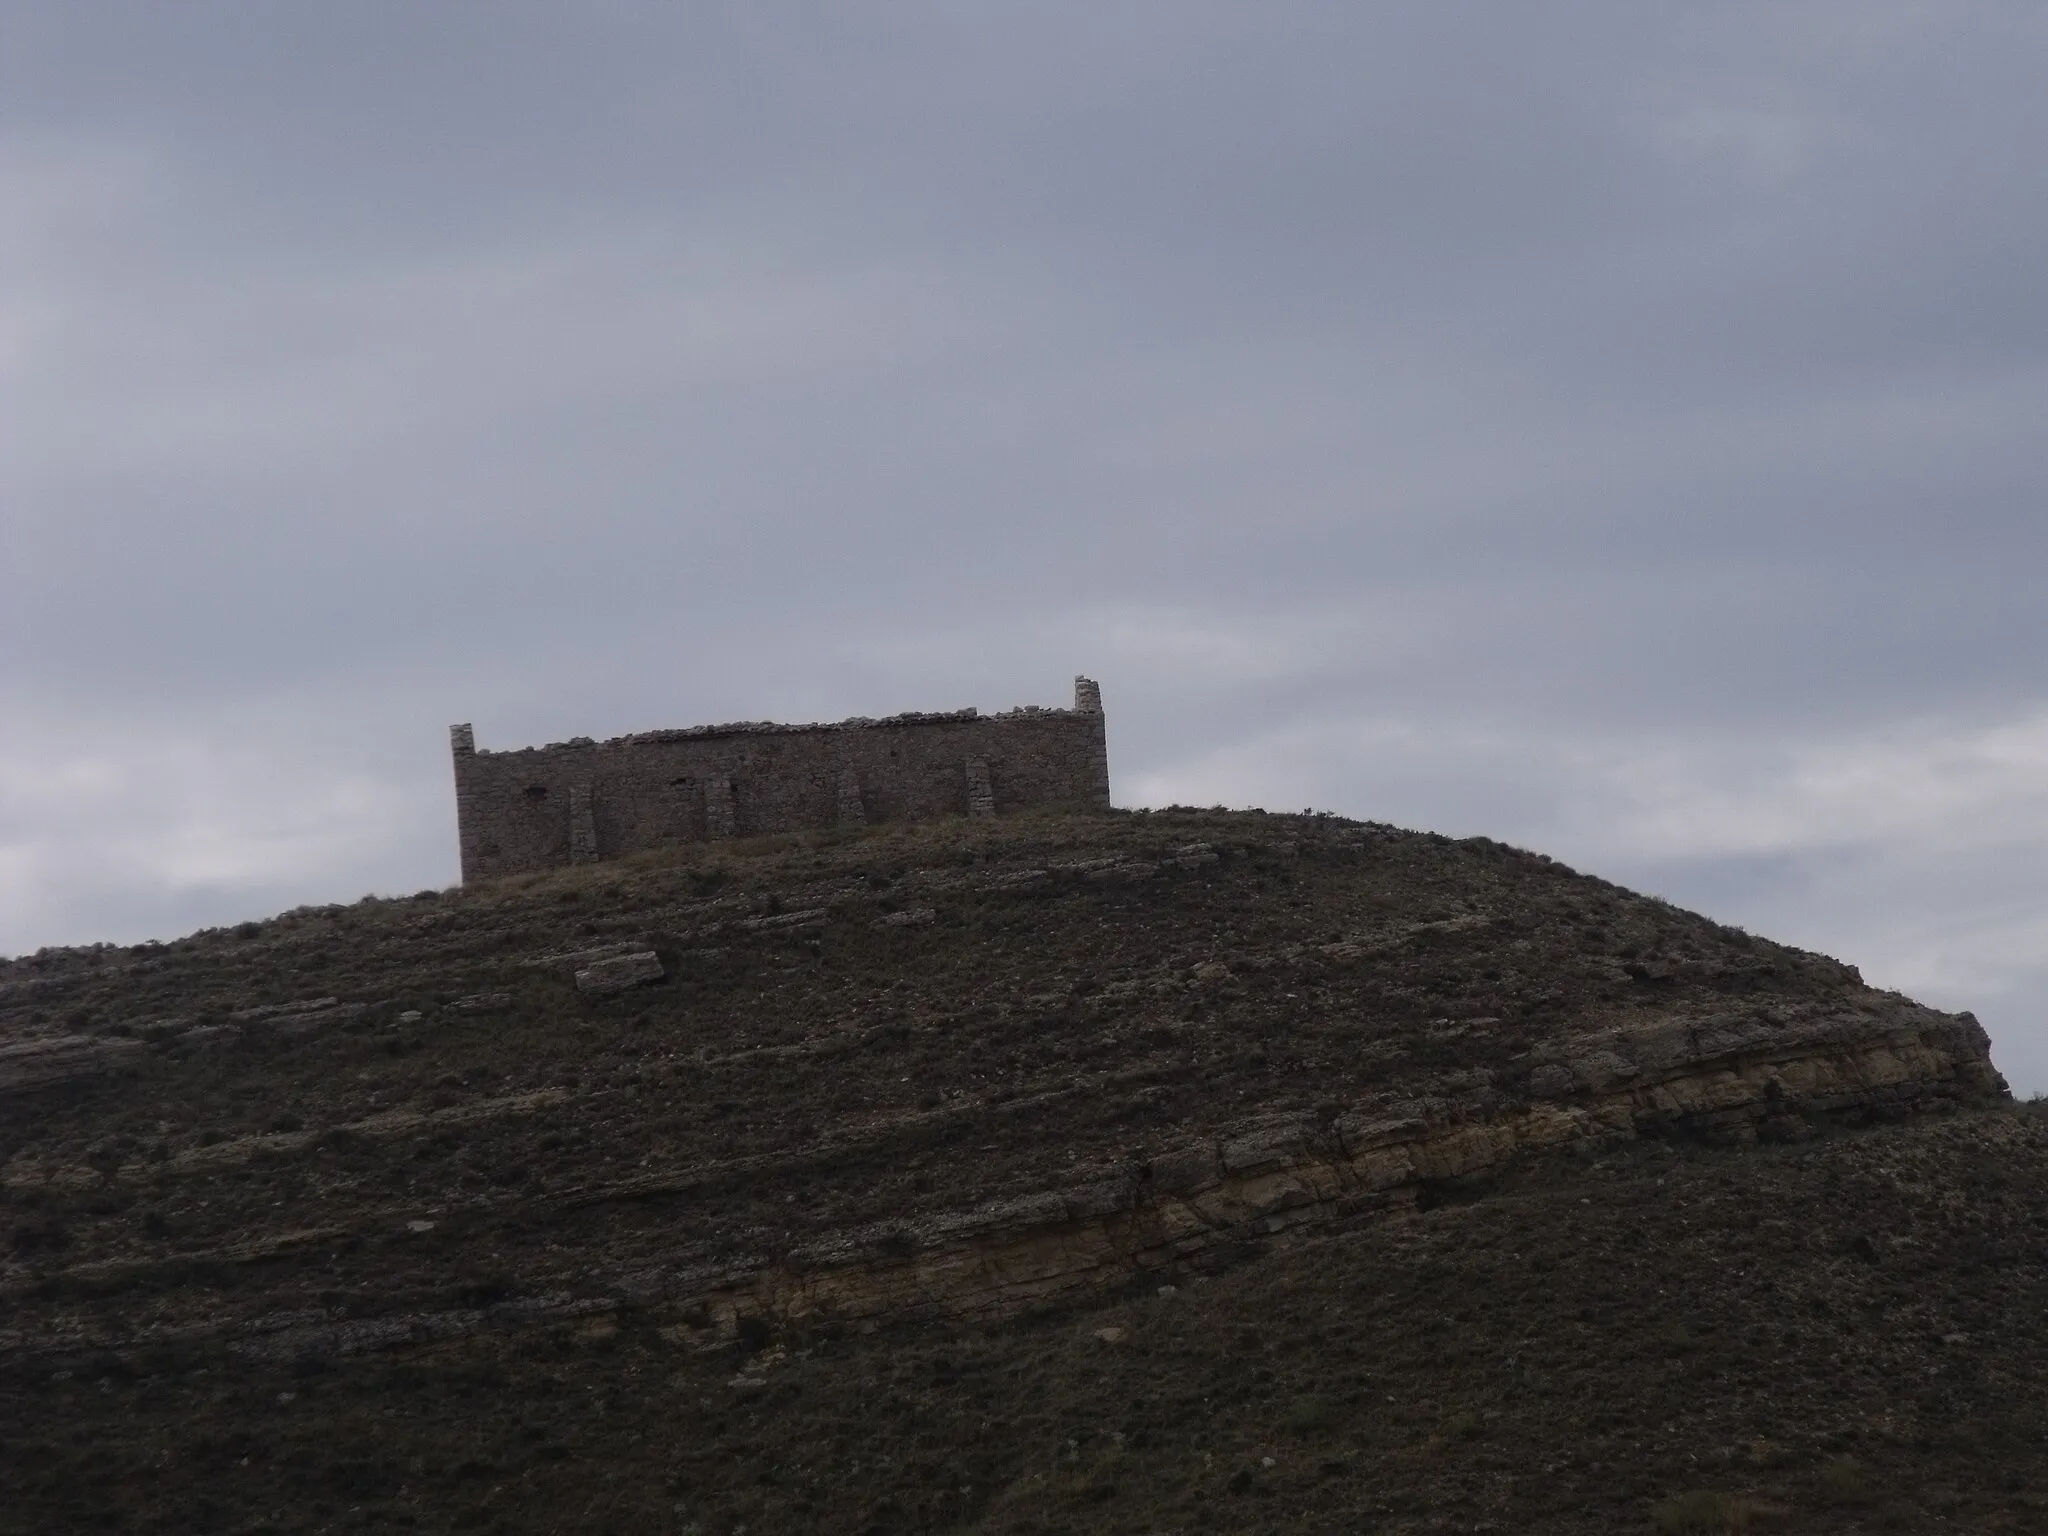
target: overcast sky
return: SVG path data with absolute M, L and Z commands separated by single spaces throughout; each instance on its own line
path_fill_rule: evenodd
M 324 3 L 0 2 L 0 949 L 168 935 L 299 904 L 452 883 L 457 865 L 445 727 L 471 719 L 486 749 L 697 722 L 1064 702 L 1077 670 L 1103 680 L 1118 802 L 1303 806 L 1510 841 L 1860 966 L 1871 980 L 1981 1015 L 2017 1088 L 2048 1090 L 2048 88 L 2048 6 L 2018 3 L 1236 3 Z

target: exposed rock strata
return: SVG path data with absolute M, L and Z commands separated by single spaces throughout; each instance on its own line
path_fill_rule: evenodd
M 1509 1103 L 1484 1085 L 1462 1098 L 1374 1102 L 1330 1118 L 1283 1114 L 1244 1123 L 1233 1136 L 1168 1150 L 1112 1177 L 905 1223 L 822 1237 L 768 1263 L 618 1275 L 601 1294 L 544 1293 L 493 1306 L 343 1323 L 279 1313 L 228 1326 L 232 1349 L 285 1360 L 309 1353 L 349 1354 L 608 1312 L 622 1305 L 654 1307 L 677 1318 L 668 1331 L 679 1341 L 716 1346 L 749 1322 L 828 1324 L 923 1316 L 993 1319 L 1147 1277 L 1166 1281 L 1214 1267 L 1250 1247 L 1297 1240 L 1410 1210 L 1442 1186 L 1499 1172 L 1520 1155 L 1629 1136 L 1691 1136 L 1729 1142 L 1810 1135 L 1817 1122 L 1886 1119 L 1994 1101 L 2006 1092 L 1975 1019 L 1906 1006 L 1890 1013 L 1847 1015 L 1780 1032 L 1735 1022 L 1585 1035 L 1555 1052 L 1572 1088 L 1552 1098 Z M 343 1229 L 305 1229 L 223 1258 L 245 1264 L 349 1238 Z M 41 1341 L 76 1348 L 120 1342 L 103 1338 Z M 32 1343 L 0 1334 L 0 1348 Z
M 899 1312 L 1000 1316 L 1073 1292 L 1113 1286 L 1146 1272 L 1197 1268 L 1236 1244 L 1357 1222 L 1411 1206 L 1434 1184 L 1496 1172 L 1518 1154 L 1601 1138 L 1688 1133 L 1732 1141 L 1807 1134 L 1814 1116 L 1883 1118 L 1998 1099 L 2006 1087 L 1990 1062 L 1988 1040 L 1974 1018 L 1909 1008 L 1902 1017 L 1845 1016 L 1779 1034 L 1757 1025 L 1666 1026 L 1584 1037 L 1556 1050 L 1559 1091 L 1546 1100 L 1504 1106 L 1485 1089 L 1463 1103 L 1416 1099 L 1354 1110 L 1327 1122 L 1288 1116 L 1224 1142 L 1198 1144 L 1153 1158 L 1129 1176 L 941 1217 L 916 1229 L 838 1239 L 676 1300 L 725 1335 L 744 1318 L 857 1319 Z
M 40 1087 L 110 1070 L 141 1045 L 140 1040 L 63 1035 L 0 1046 L 0 1092 Z
M 658 955 L 652 951 L 637 951 L 597 960 L 575 972 L 575 982 L 580 992 L 601 996 L 613 994 L 662 980 L 665 972 Z
M 632 1306 L 657 1311 L 680 1338 L 716 1342 L 749 1322 L 993 1316 L 1134 1281 L 1158 1284 L 1246 1251 L 1402 1212 L 1541 1149 L 1636 1135 L 1739 1141 L 1998 1098 L 1981 1029 L 1863 985 L 1852 967 L 1739 933 L 1509 848 L 1312 819 L 1182 814 L 942 825 L 709 855 L 697 866 L 598 869 L 498 891 L 314 910 L 164 946 L 52 953 L 0 965 L 0 1081 L 12 1077 L 0 1182 L 10 1224 L 0 1256 L 0 1350 L 44 1351 L 199 1338 L 290 1360 Z M 600 995 L 576 987 L 579 972 L 664 980 Z

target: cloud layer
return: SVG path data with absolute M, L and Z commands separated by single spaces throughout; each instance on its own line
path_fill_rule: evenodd
M 1119 799 L 1313 805 L 1512 839 L 1860 964 L 1872 977 L 1982 1014 L 2015 1081 L 2048 1089 L 2047 628 L 2038 599 L 2048 382 L 2042 11 L 2024 3 L 1734 3 L 1691 15 L 1617 4 L 1243 8 L 1198 4 L 817 7 L 751 5 L 11 7 L 0 99 L 0 711 L 0 950 L 150 933 L 453 877 L 444 726 L 474 718 L 485 746 L 716 719 L 1056 701 L 1076 669 L 1108 684 Z

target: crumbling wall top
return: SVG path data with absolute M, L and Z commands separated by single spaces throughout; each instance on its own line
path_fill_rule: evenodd
M 608 747 L 681 742 L 741 736 L 799 735 L 812 733 L 899 729 L 936 724 L 1102 713 L 1099 685 L 1083 677 L 1077 677 L 1075 709 L 1025 705 L 985 716 L 974 706 L 948 711 L 908 711 L 884 717 L 852 717 L 836 722 L 789 723 L 765 721 L 741 721 L 638 732 L 601 740 L 582 735 L 542 746 L 510 749 L 485 755 L 505 755 L 512 752 L 553 752 L 566 749 Z M 477 752 L 469 725 L 452 727 L 456 752 Z

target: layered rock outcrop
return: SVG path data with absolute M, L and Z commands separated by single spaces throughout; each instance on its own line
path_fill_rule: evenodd
M 1995 1101 L 2006 1091 L 1977 1020 L 1904 1005 L 1816 1020 L 1786 1031 L 1742 1021 L 1672 1023 L 1561 1040 L 1532 1075 L 1533 1101 L 1509 1102 L 1483 1080 L 1460 1098 L 1387 1099 L 1328 1118 L 1288 1114 L 1156 1155 L 1123 1175 L 808 1246 L 783 1263 L 671 1298 L 702 1321 L 707 1340 L 730 1335 L 750 1316 L 787 1321 L 847 1320 L 902 1313 L 1000 1316 L 1063 1296 L 1155 1275 L 1170 1280 L 1256 1242 L 1347 1226 L 1412 1207 L 1439 1186 L 1499 1172 L 1520 1155 L 1586 1142 L 1642 1136 L 1690 1136 L 1725 1143 L 1804 1138 L 1826 1124 L 1865 1122 Z
M 1842 963 L 1760 940 L 1501 845 L 1314 818 L 1177 814 L 956 820 L 696 854 L 675 864 L 570 868 L 523 886 L 305 911 L 160 947 L 51 953 L 0 966 L 0 1080 L 9 1108 L 0 1183 L 25 1235 L 0 1257 L 6 1351 L 118 1350 L 202 1337 L 259 1356 L 342 1354 L 634 1307 L 653 1310 L 681 1341 L 714 1344 L 756 1329 L 930 1316 L 992 1318 L 1133 1283 L 1172 1284 L 1246 1254 L 1471 1194 L 1522 1160 L 1576 1145 L 1658 1136 L 1738 1146 L 2003 1098 L 1981 1027 L 1870 987 Z

